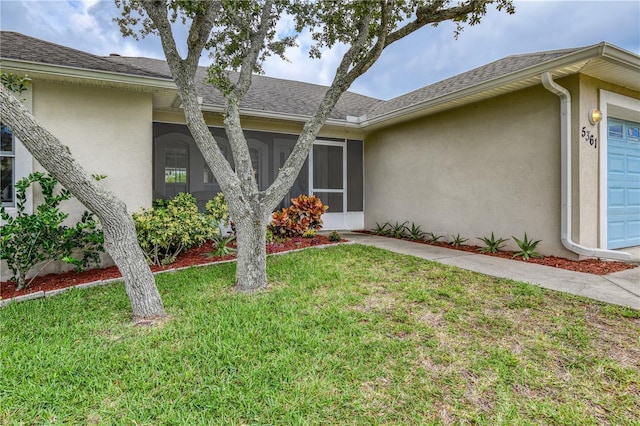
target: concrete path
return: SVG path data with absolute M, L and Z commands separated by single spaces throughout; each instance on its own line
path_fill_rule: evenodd
M 496 277 L 505 278 L 529 283 L 553 290 L 560 291 L 618 305 L 627 306 L 640 310 L 640 267 L 603 276 L 569 271 L 562 269 L 450 249 L 396 239 L 352 232 L 341 232 L 342 237 L 360 244 L 378 247 L 395 252 L 427 259 Z

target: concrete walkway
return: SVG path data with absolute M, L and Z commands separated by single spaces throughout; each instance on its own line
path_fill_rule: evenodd
M 363 245 L 373 246 L 399 253 L 410 255 L 450 265 L 496 277 L 505 278 L 537 285 L 545 288 L 581 296 L 613 304 L 631 307 L 640 310 L 640 267 L 603 276 L 569 271 L 562 269 L 478 254 L 390 238 L 352 232 L 341 232 L 342 237 Z

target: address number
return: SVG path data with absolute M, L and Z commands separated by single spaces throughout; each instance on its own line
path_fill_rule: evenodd
M 583 127 L 581 132 L 581 136 L 585 141 L 589 142 L 590 145 L 594 147 L 594 149 L 597 149 L 597 141 L 598 143 L 597 137 L 584 127 Z

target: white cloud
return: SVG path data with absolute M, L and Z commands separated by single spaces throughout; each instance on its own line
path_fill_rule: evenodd
M 282 61 L 280 57 L 275 56 L 269 57 L 264 64 L 264 69 L 267 75 L 279 78 L 297 80 L 326 85 L 330 84 L 333 78 L 342 55 L 346 49 L 343 45 L 337 46 L 332 49 L 325 48 L 321 50 L 321 59 L 313 59 L 309 57 L 309 50 L 313 43 L 310 33 L 306 31 L 299 35 L 296 46 L 287 48 L 284 54 L 289 61 Z

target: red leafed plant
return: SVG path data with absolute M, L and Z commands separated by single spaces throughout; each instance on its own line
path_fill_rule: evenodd
M 302 236 L 305 231 L 310 230 L 320 230 L 322 227 L 322 221 L 321 217 L 329 207 L 324 205 L 320 199 L 314 196 L 301 195 L 296 198 L 291 199 L 292 206 L 283 209 L 272 214 L 272 220 L 269 227 L 274 236 L 285 238 Z

